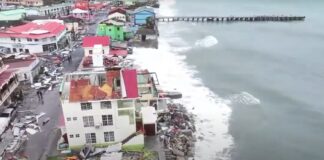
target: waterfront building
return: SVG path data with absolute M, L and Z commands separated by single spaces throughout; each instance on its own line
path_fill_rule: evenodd
M 10 52 L 14 53 L 21 52 L 29 53 L 33 54 L 37 53 L 50 52 L 56 50 L 60 48 L 64 48 L 69 43 L 69 39 L 66 35 L 67 31 L 63 23 L 64 22 L 60 23 L 54 20 L 38 20 L 40 21 L 35 21 L 18 26 L 12 27 L 6 29 L 0 30 L 0 46 L 4 47 L 9 48 Z
M 110 36 L 111 40 L 114 41 L 124 41 L 126 33 L 125 34 L 124 27 L 125 23 L 124 22 L 120 22 L 112 20 L 108 20 L 108 21 L 103 22 L 100 24 L 98 26 L 97 34 L 101 36 Z
M 150 16 L 153 19 L 155 19 L 155 13 L 153 8 L 152 7 L 144 6 L 142 7 L 140 7 L 134 10 L 135 11 L 130 14 L 132 14 L 132 18 L 134 19 L 133 21 L 135 25 L 145 25 L 147 21 L 147 20 Z
M 6 108 L 4 107 L 11 103 L 11 96 L 12 94 L 15 90 L 18 87 L 19 83 L 18 79 L 15 73 L 15 71 L 9 71 L 8 68 L 9 66 L 4 64 L 1 58 L 0 59 L 0 112 L 1 112 Z
M 73 73 L 65 76 L 64 81 L 61 87 L 61 99 L 66 131 L 70 148 L 80 147 L 85 144 L 107 145 L 112 143 L 119 142 L 127 138 L 131 135 L 139 131 L 136 126 L 136 117 L 135 112 L 136 100 L 138 97 L 137 77 L 136 70 L 132 69 L 122 69 L 112 69 L 104 71 L 96 71 Z M 131 139 L 126 145 L 144 145 L 144 139 L 143 134 L 139 134 Z

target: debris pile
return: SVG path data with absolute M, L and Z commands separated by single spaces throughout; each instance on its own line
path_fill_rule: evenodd
M 187 112 L 186 108 L 179 104 L 168 104 L 168 110 L 165 112 L 159 113 L 158 118 L 158 127 L 160 139 L 163 143 L 165 150 L 165 155 L 167 160 L 180 159 L 186 159 L 194 157 L 194 146 L 195 138 L 193 134 L 195 131 L 194 123 L 194 119 L 193 115 Z
M 36 83 L 32 84 L 32 86 L 31 87 L 37 90 L 41 89 L 44 90 L 52 90 L 53 87 L 55 87 L 55 85 L 59 84 L 63 78 L 63 72 L 62 74 L 63 67 L 59 67 L 49 64 L 45 63 L 44 66 L 41 67 L 41 70 L 39 75 L 36 81 Z
M 10 125 L 6 131 L 3 136 L 4 136 L 5 140 L 8 143 L 3 143 L 2 150 L 6 155 L 7 156 L 15 155 L 15 154 L 20 148 L 23 144 L 28 138 L 29 135 L 33 135 L 41 131 L 39 124 L 39 122 L 40 118 L 44 116 L 46 114 L 42 112 L 43 113 L 28 115 L 24 115 L 26 116 L 20 117 L 18 116 Z M 45 119 L 48 123 L 49 119 L 50 118 L 46 118 L 42 120 L 44 121 Z

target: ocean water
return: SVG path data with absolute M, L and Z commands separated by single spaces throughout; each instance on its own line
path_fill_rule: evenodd
M 184 96 L 182 101 L 196 116 L 197 135 L 198 140 L 196 144 L 196 159 L 209 160 L 225 159 L 242 160 L 323 160 L 324 134 L 324 73 L 324 23 L 323 12 L 324 1 L 320 0 L 206 0 L 202 1 L 194 0 L 160 0 L 161 6 L 157 13 L 164 16 L 213 15 L 223 16 L 260 15 L 302 15 L 307 17 L 304 22 L 293 22 L 289 23 L 281 22 L 205 23 L 160 23 L 159 49 L 150 49 L 136 48 L 133 57 L 136 63 L 144 68 L 157 72 L 161 85 L 168 90 L 177 90 L 183 92 Z

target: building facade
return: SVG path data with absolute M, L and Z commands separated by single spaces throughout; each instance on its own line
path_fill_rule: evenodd
M 14 71 L 8 71 L 8 65 L 3 64 L 1 57 L 0 60 L 0 112 L 2 112 L 5 108 L 11 101 L 11 95 L 15 90 L 18 87 L 19 83 L 18 79 Z
M 121 8 L 116 8 L 112 10 L 108 13 L 108 19 L 117 20 L 124 22 L 126 22 L 126 10 L 125 10 Z
M 152 7 L 150 7 L 144 6 L 146 7 L 141 7 L 136 9 L 132 14 L 132 17 L 135 19 L 133 20 L 135 25 L 145 25 L 147 21 L 147 18 L 152 17 L 154 20 L 155 18 L 155 13 Z
M 107 36 L 88 36 L 83 38 L 83 43 L 82 45 L 84 49 L 84 55 L 85 57 L 90 56 L 92 56 L 94 49 L 95 45 L 101 45 L 102 47 L 102 54 L 108 55 L 110 50 L 110 38 Z
M 30 58 L 22 59 L 12 59 L 4 60 L 4 63 L 9 66 L 8 71 L 15 71 L 17 75 L 18 80 L 21 81 L 25 81 L 32 84 L 34 81 L 34 77 L 39 74 L 40 66 L 40 62 L 39 58 L 35 57 L 28 57 Z
M 123 141 L 131 135 L 137 132 L 135 108 L 136 100 L 138 97 L 138 92 L 136 76 L 136 70 L 132 69 L 111 69 L 113 70 L 101 71 L 97 71 L 73 73 L 66 76 L 60 90 L 61 94 L 61 99 L 66 131 L 70 148 L 78 147 L 86 144 L 107 145 L 109 144 Z M 129 140 L 126 145 L 144 145 L 144 138 L 142 133 Z
M 31 9 L 36 10 L 38 11 L 40 15 L 45 16 L 60 16 L 69 15 L 71 11 L 72 5 L 71 3 L 63 3 L 59 4 L 53 4 L 49 6 L 35 7 Z
M 111 23 L 102 23 L 98 25 L 98 27 L 97 34 L 101 36 L 108 36 L 114 41 L 124 41 L 125 39 L 125 35 L 124 28 L 122 24 L 120 25 L 115 24 Z
M 14 27 L 11 27 L 5 30 L 0 30 L 0 46 L 8 48 L 13 53 L 22 52 L 34 54 L 37 53 L 49 52 L 54 51 L 60 48 L 64 48 L 69 42 L 66 36 L 66 28 L 63 23 L 56 22 L 55 20 L 51 21 L 46 21 L 42 21 L 32 22 L 22 25 Z
M 44 2 L 43 4 L 43 0 L 3 0 L 3 2 L 1 2 L 7 5 L 15 5 L 30 6 L 43 6 Z

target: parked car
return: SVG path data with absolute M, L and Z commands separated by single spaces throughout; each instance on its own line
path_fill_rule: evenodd
M 13 121 L 16 116 L 16 110 L 13 108 L 8 108 L 4 110 L 0 115 L 0 135 L 2 135 L 5 130 L 6 130 L 10 123 L 11 122 Z

